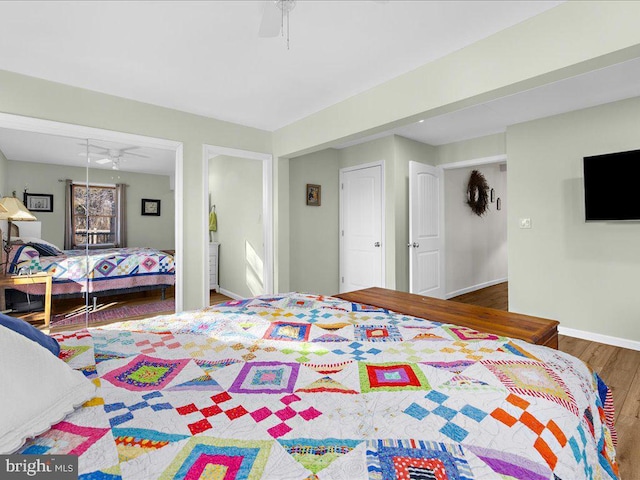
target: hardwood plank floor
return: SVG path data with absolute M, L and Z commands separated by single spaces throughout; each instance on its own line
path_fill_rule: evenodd
M 612 390 L 615 410 L 615 425 L 618 435 L 617 457 L 620 468 L 620 477 L 625 480 L 640 480 L 640 456 L 637 449 L 640 444 L 640 351 L 621 348 L 581 339 L 559 335 L 559 349 L 580 359 L 598 374 Z M 450 300 L 499 309 L 508 310 L 508 283 L 504 283 L 452 298 Z

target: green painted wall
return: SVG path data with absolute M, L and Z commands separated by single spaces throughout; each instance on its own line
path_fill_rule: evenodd
M 508 176 L 509 300 L 510 310 L 560 320 L 561 326 L 639 341 L 640 297 L 637 292 L 640 263 L 640 222 L 585 222 L 582 164 L 584 156 L 636 149 L 640 149 L 640 97 L 517 125 L 507 129 Z M 531 218 L 532 229 L 519 229 L 518 218 Z
M 506 148 L 505 133 L 497 133 L 499 134 L 490 135 L 462 141 L 441 145 L 437 147 L 437 156 L 439 165 L 489 157 L 506 154 Z
M 201 257 L 206 236 L 202 220 L 207 214 L 203 207 L 202 155 L 203 143 L 260 152 L 271 152 L 272 135 L 268 132 L 200 116 L 129 100 L 0 70 L 0 112 L 8 113 L 112 130 L 179 141 L 184 143 L 184 203 L 182 213 L 184 217 L 184 309 L 203 307 L 202 282 L 206 266 Z
M 289 162 L 290 221 L 290 275 L 291 289 L 296 291 L 331 295 L 339 292 L 339 164 L 338 150 L 329 149 L 293 159 Z M 306 184 L 321 184 L 321 203 L 319 207 L 306 205 Z
M 340 150 L 329 149 L 291 159 L 289 163 L 290 197 L 290 284 L 292 290 L 330 294 L 339 292 L 339 168 L 352 167 L 377 161 L 384 161 L 385 203 L 385 279 L 387 287 L 408 291 L 409 272 L 407 243 L 408 239 L 408 170 L 409 160 L 432 164 L 436 162 L 435 147 L 397 136 L 389 136 Z M 308 183 L 321 183 L 323 191 L 322 207 L 306 207 L 304 200 L 304 187 Z
M 8 176 L 8 160 L 4 154 L 0 149 L 0 197 L 8 195 L 8 186 L 7 182 Z
M 127 183 L 127 246 L 144 246 L 161 249 L 173 249 L 175 245 L 175 212 L 174 193 L 170 188 L 169 177 L 103 169 L 89 169 L 89 183 L 110 184 Z M 30 193 L 54 194 L 54 212 L 34 212 L 42 226 L 42 238 L 64 248 L 64 232 L 65 184 L 57 179 L 71 179 L 75 181 L 83 182 L 87 179 L 85 168 L 18 161 L 8 161 L 8 192 L 15 190 L 18 198 L 22 199 L 22 193 L 26 184 Z M 161 216 L 141 216 L 141 198 L 161 199 Z
M 263 203 L 262 199 L 263 189 L 262 172 L 264 163 L 260 160 L 224 156 L 220 155 L 209 160 L 209 180 L 210 204 L 216 206 L 218 230 L 212 233 L 212 240 L 220 242 L 219 253 L 219 287 L 243 298 L 264 294 L 264 277 L 261 263 L 264 259 L 263 222 L 262 215 Z M 255 257 L 260 258 L 256 266 Z

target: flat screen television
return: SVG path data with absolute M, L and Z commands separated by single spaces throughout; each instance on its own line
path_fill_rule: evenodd
M 639 150 L 584 157 L 584 174 L 585 212 L 587 221 L 622 220 L 640 220 L 640 150 Z

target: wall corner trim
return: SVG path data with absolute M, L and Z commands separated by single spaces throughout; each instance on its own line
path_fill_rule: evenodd
M 561 324 L 558 328 L 559 334 L 591 341 L 633 350 L 640 351 L 640 341 L 631 340 L 597 333 L 564 327 Z
M 447 299 L 475 291 L 480 289 L 485 288 L 509 281 L 507 277 L 501 278 L 485 282 L 468 287 L 451 292 L 445 294 L 445 299 Z
M 221 288 L 219 289 L 219 293 L 220 293 L 229 297 L 235 300 L 240 300 L 244 298 L 242 296 L 228 290 Z

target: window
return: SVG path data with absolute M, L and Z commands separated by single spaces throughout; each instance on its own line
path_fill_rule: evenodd
M 120 243 L 118 237 L 118 194 L 116 186 L 107 186 L 76 184 L 71 184 L 71 193 L 72 204 L 71 213 L 71 235 L 73 248 L 88 245 L 92 247 L 107 247 L 116 246 Z

